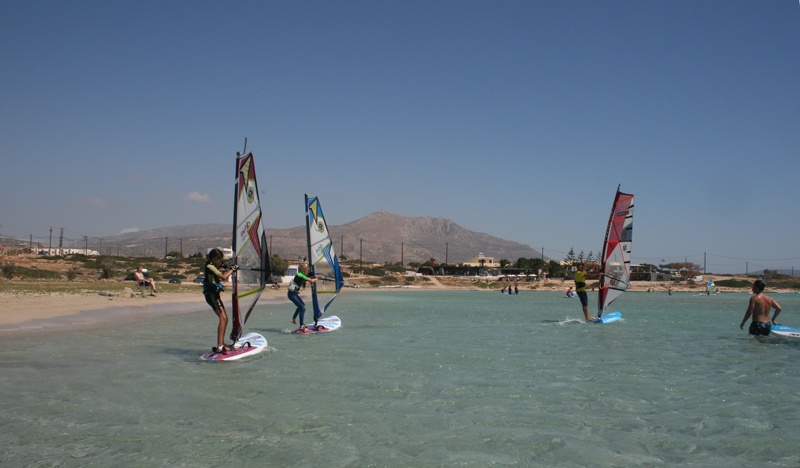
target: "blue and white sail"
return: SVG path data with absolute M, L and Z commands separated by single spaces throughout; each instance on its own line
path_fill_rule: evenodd
M 306 194 L 305 199 L 308 251 L 312 275 L 317 278 L 317 282 L 311 283 L 314 314 L 315 323 L 324 314 L 342 288 L 344 282 L 341 270 L 321 207 L 318 197 L 309 198 Z M 323 306 L 321 306 L 322 299 L 319 295 L 328 295 Z

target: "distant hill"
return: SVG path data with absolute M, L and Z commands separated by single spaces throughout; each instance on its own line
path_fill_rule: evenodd
M 350 259 L 358 259 L 360 254 L 364 260 L 380 262 L 399 262 L 402 258 L 405 263 L 426 261 L 434 257 L 438 263 L 460 263 L 482 254 L 496 259 L 541 258 L 541 253 L 527 245 L 468 230 L 447 219 L 427 217 L 405 217 L 384 211 L 379 211 L 358 220 L 340 226 L 329 226 L 337 253 L 346 255 Z M 231 226 L 223 224 L 200 224 L 196 225 L 166 227 L 147 231 L 135 232 L 104 238 L 102 248 L 103 254 L 145 255 L 162 257 L 167 252 L 183 250 L 184 255 L 207 251 L 210 247 L 229 247 L 231 242 Z M 307 257 L 305 225 L 290 229 L 265 229 L 271 245 L 270 252 L 289 259 Z M 90 248 L 100 250 L 98 242 L 90 242 Z

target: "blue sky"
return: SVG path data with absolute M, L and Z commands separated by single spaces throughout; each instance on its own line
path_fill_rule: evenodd
M 50 226 L 65 227 L 66 238 L 99 237 L 172 225 L 230 222 L 235 154 L 246 138 L 255 156 L 268 228 L 289 228 L 303 224 L 303 193 L 320 197 L 331 225 L 347 223 L 382 209 L 406 216 L 442 216 L 469 229 L 528 244 L 558 259 L 570 248 L 599 251 L 616 186 L 636 196 L 634 262 L 691 261 L 702 264 L 706 252 L 709 271 L 725 272 L 759 268 L 800 267 L 797 179 L 800 171 L 800 2 L 727 1 L 379 2 L 90 2 L 8 1 L 0 3 L 0 152 L 2 167 L 0 236 L 47 238 Z

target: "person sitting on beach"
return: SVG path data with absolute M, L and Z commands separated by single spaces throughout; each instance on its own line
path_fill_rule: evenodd
M 217 334 L 217 346 L 212 348 L 212 352 L 219 353 L 231 350 L 233 345 L 224 344 L 224 337 L 228 321 L 228 319 L 224 305 L 220 295 L 223 289 L 221 282 L 229 280 L 228 279 L 235 269 L 230 269 L 223 272 L 219 270 L 222 265 L 223 253 L 219 248 L 213 248 L 207 255 L 207 260 L 204 271 L 203 293 L 207 302 L 211 307 L 219 319 Z
M 572 287 L 568 287 L 566 294 L 567 297 L 572 297 L 573 293 L 572 292 Z
M 770 333 L 772 325 L 779 325 L 775 320 L 782 310 L 781 306 L 775 300 L 763 293 L 766 284 L 760 279 L 753 282 L 752 291 L 754 296 L 750 298 L 749 305 L 743 320 L 740 325 L 740 329 L 742 329 L 747 320 L 752 316 L 752 321 L 749 330 L 749 334 L 759 336 L 759 335 L 768 336 Z M 770 320 L 770 309 L 776 309 L 774 314 Z
M 151 290 L 150 296 L 156 296 L 156 291 L 157 293 L 156 287 L 152 278 L 148 278 L 144 276 L 144 272 L 143 271 L 142 266 L 138 266 L 137 270 L 134 273 L 134 277 L 138 284 L 143 287 L 149 286 Z

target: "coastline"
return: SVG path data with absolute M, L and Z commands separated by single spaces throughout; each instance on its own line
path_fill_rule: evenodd
M 40 293 L 29 291 L 0 293 L 0 298 L 5 305 L 0 313 L 0 337 L 9 336 L 11 332 L 22 332 L 43 331 L 66 328 L 93 328 L 140 320 L 173 315 L 187 314 L 207 310 L 208 306 L 199 291 L 162 292 L 155 297 L 147 296 L 122 297 L 83 292 Z M 478 287 L 476 283 L 454 282 L 450 279 L 430 277 L 428 284 L 408 286 L 399 285 L 380 287 L 366 286 L 347 290 L 347 294 L 353 291 L 382 291 L 387 292 L 400 290 L 433 291 L 472 291 L 499 292 L 499 288 Z M 520 283 L 519 293 L 551 292 L 566 291 L 570 282 L 551 281 L 547 283 Z M 262 293 L 260 304 L 289 303 L 285 289 L 276 290 L 268 289 Z M 659 283 L 638 282 L 631 285 L 628 290 L 634 292 L 667 293 L 667 284 Z M 698 286 L 672 285 L 672 293 L 701 293 L 704 289 Z M 719 288 L 721 293 L 750 293 L 749 288 Z M 795 293 L 791 290 L 773 290 L 768 292 L 773 294 Z M 226 307 L 230 309 L 230 296 L 227 295 Z M 310 294 L 306 291 L 301 295 L 305 298 Z

